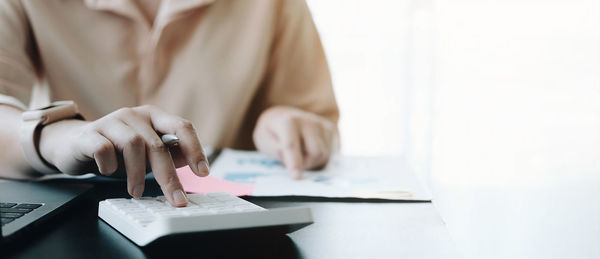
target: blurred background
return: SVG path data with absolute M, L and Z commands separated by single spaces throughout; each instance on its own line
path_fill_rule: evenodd
M 464 258 L 600 258 L 600 0 L 402 0 L 398 1 L 308 0 L 331 67 L 334 85 L 341 111 L 342 153 L 357 155 L 394 155 L 406 157 L 434 194 L 434 202 Z

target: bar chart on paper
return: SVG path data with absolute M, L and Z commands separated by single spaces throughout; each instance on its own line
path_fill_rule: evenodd
M 392 200 L 430 200 L 430 196 L 416 176 L 401 158 L 395 157 L 358 157 L 334 156 L 326 168 L 316 171 L 305 171 L 302 180 L 295 180 L 291 178 L 285 168 L 278 160 L 263 154 L 251 151 L 241 151 L 226 149 L 221 153 L 219 157 L 211 167 L 211 175 L 207 177 L 196 177 L 188 167 L 178 168 L 178 174 L 186 191 L 194 193 L 219 192 L 226 192 L 240 196 L 258 196 L 262 197 L 285 196 L 294 196 L 340 198 L 387 199 Z

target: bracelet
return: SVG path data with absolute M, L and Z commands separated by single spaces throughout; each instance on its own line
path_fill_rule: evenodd
M 72 101 L 59 101 L 53 103 L 46 107 L 34 110 L 25 111 L 22 115 L 22 123 L 20 133 L 20 142 L 25 158 L 29 164 L 37 171 L 44 174 L 52 174 L 59 173 L 59 170 L 54 166 L 47 162 L 41 155 L 39 149 L 39 144 L 41 129 L 46 125 L 60 120 L 76 118 L 79 119 L 84 119 L 79 113 L 76 104 Z

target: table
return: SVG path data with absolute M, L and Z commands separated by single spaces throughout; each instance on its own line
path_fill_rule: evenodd
M 97 217 L 97 201 L 108 198 L 127 197 L 125 182 L 97 184 L 94 190 L 79 203 L 69 208 L 61 215 L 52 219 L 10 246 L 8 251 L 3 251 L 8 257 L 21 258 L 159 258 L 179 256 L 189 256 L 205 258 L 341 258 L 455 258 L 459 257 L 444 224 L 433 205 L 428 202 L 360 202 L 347 200 L 335 201 L 330 200 L 282 198 L 273 199 L 257 198 L 248 198 L 248 200 L 266 208 L 290 206 L 308 206 L 312 208 L 315 223 L 294 233 L 282 236 L 249 238 L 223 237 L 215 238 L 203 236 L 192 238 L 169 239 L 145 248 L 139 248 Z M 155 182 L 148 181 L 145 195 L 160 195 L 159 188 Z

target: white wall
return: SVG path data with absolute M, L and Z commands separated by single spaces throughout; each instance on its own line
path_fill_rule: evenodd
M 346 0 L 309 0 L 308 3 L 321 36 L 330 66 L 335 90 L 341 111 L 340 125 L 342 142 L 342 152 L 346 154 L 377 155 L 400 155 L 406 153 L 408 128 L 406 122 L 409 118 L 407 96 L 410 90 L 409 64 L 410 56 L 409 50 L 411 42 L 407 40 L 411 32 L 411 9 L 412 1 L 390 1 L 380 0 L 368 1 Z
M 434 191 L 435 201 L 460 251 L 468 258 L 600 258 L 600 98 L 600 0 L 435 0 L 377 1 L 308 0 L 322 37 L 332 70 L 335 88 L 342 112 L 341 126 L 343 153 L 368 155 L 391 154 L 406 155 L 423 166 L 417 168 L 419 173 L 431 171 L 429 182 Z M 428 132 L 433 120 L 433 133 Z
M 518 0 L 499 1 L 438 0 L 436 4 L 437 40 L 436 114 L 433 145 L 433 181 L 436 192 L 436 203 L 466 258 L 600 258 L 600 120 L 600 0 L 556 0 L 552 1 Z

